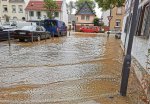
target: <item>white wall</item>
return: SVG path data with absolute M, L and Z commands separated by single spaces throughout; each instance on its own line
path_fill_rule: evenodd
M 67 11 L 66 0 L 63 0 L 62 9 L 61 7 L 62 11 L 62 15 L 61 13 L 62 21 L 66 22 L 65 23 L 67 27 L 68 25 L 68 16 Z
M 110 10 L 106 10 L 108 11 L 104 11 L 102 14 L 102 16 L 103 20 L 101 21 L 103 21 L 105 26 L 109 26 L 109 23 L 108 16 L 110 16 Z
M 132 49 L 132 54 L 141 65 L 142 67 L 146 69 L 147 62 L 146 64 L 147 61 L 147 59 L 146 55 L 148 55 L 148 50 L 150 47 L 150 38 L 148 39 L 147 39 L 142 36 L 134 36 L 133 44 Z M 123 26 L 121 40 L 123 45 L 124 45 L 126 34 L 125 32 L 124 34 L 124 30 L 127 17 L 129 14 L 129 13 L 128 11 L 124 18 L 123 22 Z M 127 47 L 129 38 L 129 34 L 127 34 L 126 42 L 125 46 L 126 44 L 126 46 L 125 50 Z M 126 7 L 126 9 L 128 9 L 130 2 L 129 2 Z M 146 70 L 146 71 L 150 73 L 150 70 Z

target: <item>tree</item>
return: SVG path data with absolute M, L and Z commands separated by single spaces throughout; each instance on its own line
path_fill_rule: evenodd
M 103 9 L 101 10 L 105 10 L 103 11 L 114 8 L 115 7 L 119 7 L 124 6 L 125 0 L 95 0 L 98 4 L 99 7 Z
M 82 7 L 85 2 L 88 2 L 89 6 L 92 8 L 93 12 L 95 7 L 95 2 L 92 0 L 79 0 L 75 2 L 76 9 L 78 10 Z
M 55 14 L 57 7 L 58 9 L 58 6 L 56 2 L 57 1 L 49 0 L 44 0 L 44 6 L 46 9 L 48 16 L 50 19 L 54 18 L 54 12 Z
M 68 10 L 68 14 L 72 14 L 73 10 L 74 8 L 75 10 L 75 5 L 73 4 L 76 4 L 72 1 L 70 1 L 67 5 Z
M 96 18 L 93 20 L 94 26 L 100 26 L 99 19 L 100 18 Z

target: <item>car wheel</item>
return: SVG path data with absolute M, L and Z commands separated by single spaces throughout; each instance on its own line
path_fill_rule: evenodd
M 41 39 L 42 38 L 38 35 L 37 37 L 37 41 L 40 41 Z
M 50 39 L 50 34 L 47 33 L 47 39 Z

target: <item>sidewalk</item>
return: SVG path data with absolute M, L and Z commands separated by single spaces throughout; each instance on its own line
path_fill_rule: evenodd
M 112 102 L 110 102 L 109 100 L 103 101 L 105 102 L 101 104 L 150 104 L 146 102 L 148 101 L 146 100 L 148 100 L 145 95 L 144 91 L 141 86 L 135 74 L 133 67 L 132 66 L 130 73 L 129 81 L 128 86 L 127 97 L 121 97 L 119 93 L 119 88 L 118 91 L 118 96 L 113 96 L 112 98 Z M 121 41 L 117 39 L 113 39 L 116 38 L 112 35 L 110 35 L 110 37 L 108 39 L 106 46 L 106 53 L 104 57 L 110 59 L 108 60 L 114 60 L 114 59 L 121 63 L 120 65 L 117 63 L 119 68 L 117 70 L 116 68 L 116 72 L 120 71 L 119 76 L 119 77 L 118 81 L 121 82 L 121 76 L 120 74 L 122 69 L 119 69 L 122 68 L 122 64 L 124 56 L 123 55 L 122 49 L 120 45 Z M 113 66 L 111 65 L 111 61 L 109 61 L 110 62 L 109 64 L 111 68 Z M 112 63 L 113 65 L 114 63 L 114 62 Z M 114 76 L 116 74 L 115 72 Z M 117 57 L 119 58 L 116 58 Z M 101 101 L 102 103 L 102 100 Z

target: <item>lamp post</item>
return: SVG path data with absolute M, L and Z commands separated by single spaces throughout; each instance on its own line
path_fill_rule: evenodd
M 109 32 L 107 32 L 107 37 L 109 37 L 111 24 L 111 19 L 113 18 L 112 13 L 112 9 L 111 0 L 110 1 L 110 15 L 108 16 L 109 26 Z
M 136 27 L 137 17 L 136 19 L 137 15 L 138 8 L 139 2 L 139 0 L 135 0 L 134 3 L 133 15 L 131 25 L 129 36 L 129 38 L 127 50 L 126 56 L 125 56 L 123 65 L 122 70 L 122 77 L 120 91 L 120 95 L 122 96 L 126 96 L 127 91 L 128 81 L 130 71 L 131 63 L 131 53 L 133 41 L 134 34 L 135 34 Z

